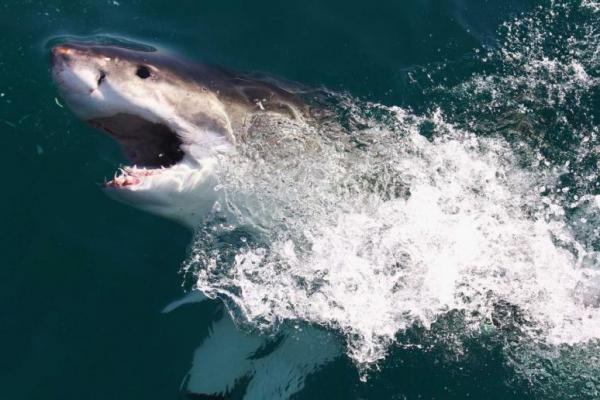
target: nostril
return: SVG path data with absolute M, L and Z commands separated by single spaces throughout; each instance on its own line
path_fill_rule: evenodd
M 100 86 L 102 82 L 103 82 L 106 77 L 106 75 L 104 71 L 100 71 L 100 75 L 97 81 L 97 85 Z

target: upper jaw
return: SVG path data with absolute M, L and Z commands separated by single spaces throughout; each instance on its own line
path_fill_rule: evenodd
M 113 179 L 105 183 L 105 187 L 110 190 L 140 191 L 162 186 L 180 189 L 194 184 L 194 172 L 199 169 L 214 155 L 230 151 L 232 147 L 231 142 L 217 133 L 207 132 L 177 115 L 162 115 L 170 108 L 136 106 L 117 94 L 112 97 L 110 88 L 93 92 L 97 86 L 96 68 L 91 64 L 77 65 L 78 60 L 86 61 L 83 57 L 93 56 L 84 48 L 68 45 L 62 45 L 52 48 L 52 74 L 71 109 L 80 117 L 95 127 L 104 131 L 121 143 L 132 166 L 121 167 Z M 153 157 L 144 154 L 138 157 L 140 152 L 152 153 Z M 166 158 L 170 162 L 163 163 Z

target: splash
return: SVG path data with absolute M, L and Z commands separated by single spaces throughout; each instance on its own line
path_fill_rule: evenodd
M 360 368 L 367 369 L 385 357 L 401 332 L 415 325 L 427 329 L 450 313 L 459 313 L 464 320 L 462 336 L 477 334 L 488 328 L 517 330 L 522 343 L 534 343 L 538 356 L 543 346 L 557 347 L 597 342 L 600 330 L 600 193 L 598 189 L 597 103 L 599 94 L 599 44 L 595 2 L 552 4 L 503 24 L 500 46 L 477 55 L 478 69 L 466 80 L 448 89 L 429 74 L 425 92 L 431 95 L 430 111 L 418 115 L 403 108 L 369 104 L 339 95 L 336 100 L 353 127 L 345 136 L 301 125 L 270 130 L 249 140 L 236 159 L 223 166 L 220 189 L 229 197 L 226 205 L 240 217 L 236 226 L 217 221 L 200 228 L 184 269 L 193 275 L 197 287 L 209 295 L 222 298 L 240 323 L 266 330 L 286 320 L 300 320 L 338 330 L 346 337 L 348 355 Z M 521 344 L 506 348 L 516 371 L 532 364 L 518 356 Z

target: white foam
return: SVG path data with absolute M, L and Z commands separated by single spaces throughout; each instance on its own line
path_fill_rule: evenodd
M 468 328 L 476 332 L 484 326 L 503 325 L 496 315 L 498 305 L 510 304 L 522 313 L 521 333 L 537 341 L 553 345 L 583 343 L 600 338 L 600 260 L 586 232 L 596 229 L 600 211 L 595 197 L 586 196 L 573 205 L 567 195 L 570 188 L 559 184 L 561 174 L 574 173 L 577 182 L 595 180 L 595 174 L 579 174 L 572 166 L 548 160 L 526 141 L 509 143 L 497 133 L 484 137 L 457 128 L 440 112 L 421 118 L 401 109 L 375 106 L 395 116 L 396 121 L 353 133 L 354 140 L 367 146 L 350 148 L 322 134 L 308 152 L 303 146 L 245 158 L 245 152 L 222 173 L 223 190 L 229 194 L 230 206 L 239 212 L 240 220 L 263 234 L 262 242 L 248 242 L 236 248 L 217 245 L 207 250 L 207 235 L 218 242 L 218 229 L 201 233 L 185 268 L 194 272 L 199 290 L 228 299 L 247 322 L 266 327 L 287 319 L 298 319 L 338 329 L 346 335 L 349 355 L 359 366 L 368 366 L 383 358 L 399 333 L 416 324 L 427 328 L 452 310 L 462 311 Z M 533 99 L 539 107 L 575 106 L 585 91 L 599 82 L 590 73 L 594 64 L 583 56 L 560 60 L 546 56 L 542 48 L 545 17 L 507 23 L 508 37 L 515 39 L 498 52 L 510 72 L 508 77 L 475 76 L 459 89 L 470 95 L 485 92 L 491 95 L 485 110 L 499 110 L 508 103 L 527 116 L 527 103 L 517 104 L 513 98 L 521 87 L 534 88 L 544 85 L 550 96 Z M 284 138 L 316 135 L 307 128 L 307 132 L 276 132 L 269 144 Z M 418 132 L 424 122 L 435 126 L 434 140 L 429 141 Z M 582 159 L 599 149 L 581 146 Z M 535 35 L 526 41 L 514 32 L 522 30 Z M 580 132 L 590 142 L 595 132 Z M 578 213 L 577 224 L 568 214 Z
M 597 12 L 600 11 L 600 4 L 598 1 L 594 0 L 583 0 L 581 4 L 582 4 L 583 7 L 587 7 L 593 11 L 593 12 Z
M 397 108 L 398 120 L 405 130 L 402 136 L 390 131 L 366 132 L 365 139 L 377 139 L 378 146 L 368 151 L 342 154 L 334 147 L 323 146 L 320 152 L 294 160 L 297 170 L 285 160 L 270 164 L 262 163 L 245 169 L 238 165 L 230 171 L 231 191 L 245 192 L 244 198 L 253 197 L 275 215 L 270 223 L 270 246 L 242 246 L 225 273 L 216 260 L 204 252 L 195 253 L 190 265 L 197 267 L 198 287 L 208 293 L 218 292 L 232 298 L 249 322 L 268 325 L 284 319 L 299 319 L 341 329 L 348 338 L 348 354 L 359 364 L 364 365 L 381 360 L 398 332 L 416 323 L 429 326 L 450 309 L 464 310 L 474 328 L 489 321 L 497 303 L 503 300 L 520 308 L 534 324 L 535 335 L 542 329 L 546 340 L 563 343 L 573 343 L 597 337 L 600 327 L 599 309 L 584 307 L 575 292 L 580 285 L 598 287 L 588 272 L 580 269 L 581 252 L 578 259 L 567 247 L 578 244 L 562 219 L 562 208 L 540 194 L 539 186 L 552 186 L 556 177 L 552 170 L 542 173 L 523 170 L 506 142 L 498 138 L 483 139 L 454 129 L 437 114 L 433 120 L 444 134 L 431 143 L 417 132 L 417 121 Z M 410 191 L 410 196 L 387 199 L 374 189 L 381 183 L 388 185 L 390 168 Z M 364 182 L 368 172 L 376 181 Z

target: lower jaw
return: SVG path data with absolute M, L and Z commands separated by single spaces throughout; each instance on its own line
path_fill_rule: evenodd
M 139 168 L 134 166 L 135 167 L 125 167 L 120 170 L 121 174 L 117 175 L 111 180 L 105 183 L 105 187 L 120 188 L 138 185 L 142 182 L 144 178 L 161 173 L 165 169 L 148 169 L 143 167 Z

